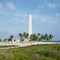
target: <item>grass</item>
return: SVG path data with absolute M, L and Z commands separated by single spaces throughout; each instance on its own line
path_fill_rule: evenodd
M 10 45 L 6 46 L 0 46 L 0 48 L 11 47 L 17 47 L 14 45 Z
M 60 44 L 49 44 L 51 45 L 47 44 L 48 45 L 44 44 L 46 45 L 38 45 L 25 47 L 14 48 L 6 49 L 0 49 L 0 60 L 60 60 Z M 4 48 L 4 47 L 3 46 L 3 48 Z

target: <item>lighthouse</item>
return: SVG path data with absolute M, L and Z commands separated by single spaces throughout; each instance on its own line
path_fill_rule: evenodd
M 33 15 L 29 14 L 29 39 L 32 33 L 32 16 Z

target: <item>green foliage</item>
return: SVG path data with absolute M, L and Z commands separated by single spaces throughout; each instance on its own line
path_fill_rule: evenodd
M 54 45 L 38 45 L 26 47 L 17 48 L 5 49 L 0 49 L 0 60 L 60 60 L 60 44 L 56 44 Z
M 2 40 L 3 39 L 0 39 L 0 43 Z
M 53 35 L 50 34 L 49 36 L 47 33 L 43 35 L 40 34 L 42 33 L 32 34 L 29 38 L 29 34 L 25 32 L 23 33 L 19 33 L 18 35 L 20 39 L 20 41 L 24 41 L 25 39 L 29 40 L 30 37 L 30 41 L 39 41 L 46 40 L 47 41 L 52 40 L 53 36 Z M 12 41 L 14 37 L 13 35 L 9 35 L 11 36 L 7 39 L 4 39 L 4 41 L 8 41 L 7 40 L 12 42 Z M 1 42 L 1 38 L 0 40 Z
M 23 34 L 21 33 L 19 33 L 20 41 L 24 41 L 24 39 L 28 39 L 29 35 L 29 34 L 24 32 Z
M 36 41 L 38 38 L 39 37 L 35 34 L 32 34 L 30 37 L 30 41 Z
M 10 36 L 8 39 L 8 41 L 11 41 L 11 43 L 14 37 L 15 36 L 11 35 Z M 5 38 L 5 40 L 6 40 L 6 39 Z

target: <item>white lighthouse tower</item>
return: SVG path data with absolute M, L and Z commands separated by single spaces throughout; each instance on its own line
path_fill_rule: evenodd
M 33 15 L 29 14 L 29 39 L 32 33 L 32 16 Z

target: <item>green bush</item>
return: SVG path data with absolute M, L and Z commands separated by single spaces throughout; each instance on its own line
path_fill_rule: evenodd
M 38 45 L 26 47 L 23 47 L 19 48 L 21 47 L 16 48 L 4 49 L 0 49 L 0 60 L 60 60 L 60 47 L 59 49 L 60 45 L 60 44 L 50 45 L 46 44 L 48 45 Z M 1 47 L 4 48 L 6 47 Z

